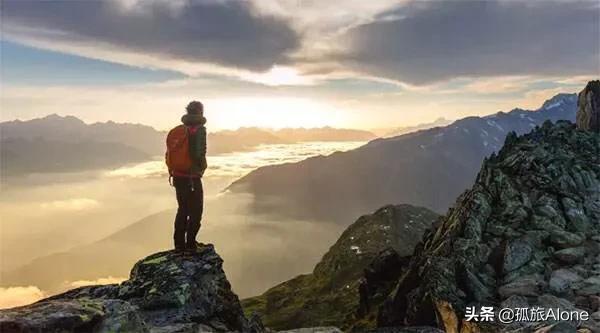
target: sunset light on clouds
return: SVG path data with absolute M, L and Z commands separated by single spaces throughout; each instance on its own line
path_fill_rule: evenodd
M 385 127 L 389 124 L 412 125 L 444 117 L 453 120 L 468 115 L 484 115 L 515 106 L 526 108 L 534 107 L 557 91 L 577 91 L 598 69 L 598 4 L 592 1 L 523 2 L 505 1 L 466 2 L 380 1 L 374 2 L 350 1 L 342 8 L 326 2 L 308 1 L 147 1 L 115 0 L 84 2 L 43 1 L 3 1 L 2 61 L 3 81 L 2 120 L 33 118 L 50 113 L 72 114 L 88 122 L 111 120 L 144 123 L 162 129 L 170 127 L 173 113 L 179 113 L 190 95 L 207 101 L 211 130 L 243 126 L 284 127 L 331 126 L 361 128 Z M 163 29 L 148 36 L 148 26 L 159 23 Z

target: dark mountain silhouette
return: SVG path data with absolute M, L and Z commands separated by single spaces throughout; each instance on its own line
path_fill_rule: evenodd
M 145 161 L 164 155 L 166 133 L 146 125 L 110 122 L 87 124 L 76 117 L 53 115 L 26 121 L 17 120 L 0 123 L 1 142 L 2 146 L 1 167 L 2 174 L 6 176 L 17 176 L 32 173 L 82 171 L 118 167 L 130 163 Z M 372 133 L 366 131 L 330 128 L 292 129 L 270 130 L 252 127 L 233 130 L 225 130 L 208 134 L 208 154 L 212 155 L 257 149 L 260 144 L 285 144 L 309 141 L 366 141 L 375 137 Z
M 576 94 L 559 94 L 544 103 L 540 109 L 533 111 L 515 109 L 507 113 L 503 112 L 484 117 L 470 117 L 455 121 L 451 125 L 424 130 L 391 138 L 374 140 L 363 146 L 354 150 L 315 157 L 296 163 L 262 167 L 250 173 L 232 184 L 228 189 L 235 192 L 247 192 L 254 195 L 254 209 L 258 212 L 278 213 L 303 218 L 313 218 L 340 223 L 345 223 L 365 211 L 371 211 L 386 203 L 403 202 L 429 208 L 442 213 L 460 193 L 472 183 L 483 159 L 500 148 L 505 137 L 511 131 L 523 134 L 546 121 L 563 119 L 574 121 L 576 109 Z

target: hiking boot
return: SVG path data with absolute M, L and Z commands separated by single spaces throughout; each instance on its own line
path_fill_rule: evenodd
M 186 248 L 181 246 L 176 246 L 174 249 L 175 253 L 180 254 L 184 254 L 184 253 L 186 250 Z
M 195 242 L 189 244 L 188 245 L 187 243 L 184 251 L 189 254 L 196 253 L 198 250 L 198 244 Z

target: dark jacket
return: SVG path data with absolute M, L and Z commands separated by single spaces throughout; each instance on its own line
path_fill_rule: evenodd
M 205 126 L 206 120 L 202 115 L 193 115 L 187 114 L 182 117 L 182 123 L 190 128 L 189 147 L 190 156 L 193 162 L 191 173 L 194 175 L 202 176 L 207 167 L 206 153 L 207 149 L 206 130 Z

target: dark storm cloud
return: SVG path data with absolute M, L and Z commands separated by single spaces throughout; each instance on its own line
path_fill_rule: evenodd
M 599 75 L 600 11 L 597 1 L 577 2 L 556 2 L 542 1 L 524 2 L 508 1 L 504 2 L 488 1 L 446 1 L 424 2 L 417 1 L 412 4 L 381 14 L 376 21 L 350 29 L 343 38 L 350 46 L 348 52 L 340 56 L 342 64 L 371 75 L 390 78 L 414 84 L 423 84 L 460 76 L 541 75 L 573 75 L 580 74 Z
M 3 2 L 2 17 L 6 28 L 17 27 L 35 29 L 38 34 L 51 31 L 67 32 L 62 38 L 52 33 L 53 38 L 61 38 L 67 42 L 79 41 L 108 43 L 118 48 L 135 52 L 160 56 L 164 58 L 197 62 L 207 62 L 253 70 L 264 70 L 285 57 L 287 53 L 298 47 L 300 37 L 282 20 L 269 16 L 257 16 L 246 1 L 190 1 L 180 2 L 154 1 L 139 1 L 134 8 L 126 9 L 115 1 L 32 1 L 8 0 Z

